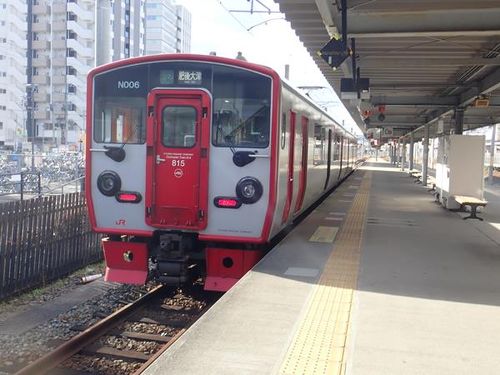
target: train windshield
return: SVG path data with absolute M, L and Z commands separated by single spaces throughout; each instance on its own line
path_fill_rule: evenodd
M 213 93 L 214 100 L 213 105 L 212 141 L 215 146 L 265 148 L 269 145 L 270 122 L 270 104 L 271 82 L 269 78 L 245 71 L 214 66 Z
M 120 68 L 98 74 L 94 82 L 94 140 L 99 143 L 144 143 L 146 130 L 146 101 L 149 93 L 156 88 L 176 88 L 205 89 L 212 94 L 213 115 L 212 122 L 212 145 L 222 147 L 238 147 L 265 148 L 269 146 L 271 93 L 271 77 L 247 70 L 224 65 L 195 62 L 173 61 L 165 61 L 149 64 L 140 64 Z M 177 139 L 174 141 L 184 144 L 184 139 Z M 186 142 L 194 137 L 190 132 Z
M 97 142 L 114 143 L 143 143 L 145 140 L 145 118 L 146 98 L 120 97 L 116 97 L 110 98 L 102 97 L 96 101 L 94 114 L 95 132 L 94 137 Z

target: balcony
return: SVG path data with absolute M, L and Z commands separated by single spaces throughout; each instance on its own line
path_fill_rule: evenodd
M 54 58 L 52 61 L 52 65 L 55 67 L 61 67 L 66 66 L 66 58 L 57 57 L 59 58 Z
M 33 5 L 33 6 L 32 10 L 34 15 L 45 15 L 50 14 L 50 7 L 47 5 L 49 4 L 41 4 L 37 5 Z
M 67 48 L 71 48 L 75 50 L 77 52 L 80 57 L 84 57 L 91 58 L 93 57 L 93 50 L 90 48 L 85 47 L 83 44 L 74 39 L 68 39 L 67 42 Z
M 67 3 L 67 10 L 68 12 L 72 12 L 78 16 L 78 18 L 84 20 L 89 21 L 93 21 L 94 19 L 94 13 L 86 10 L 76 3 Z
M 90 30 L 83 27 L 75 21 L 69 21 L 68 20 L 67 25 L 68 30 L 72 30 L 80 37 L 88 39 L 93 39 L 93 30 Z
M 34 40 L 32 43 L 32 48 L 35 49 L 47 50 L 50 49 L 50 45 L 49 41 L 45 40 Z
M 64 13 L 64 15 L 66 15 L 67 9 L 66 3 L 54 3 L 53 6 L 53 13 Z
M 44 109 L 45 110 L 40 110 L 34 111 L 34 119 L 39 120 L 48 120 L 50 112 Z
M 54 40 L 53 43 L 53 49 L 66 49 L 66 40 Z
M 33 59 L 33 67 L 48 67 L 50 66 L 50 62 L 48 57 L 38 57 Z
M 15 8 L 18 12 L 22 14 L 27 12 L 27 6 L 25 1 L 13 0 L 12 0 L 8 2 L 9 5 Z
M 32 77 L 32 82 L 35 84 L 42 85 L 46 85 L 50 83 L 50 79 L 49 76 L 45 75 L 36 75 Z
M 49 32 L 50 30 L 50 24 L 47 22 L 40 22 L 36 23 L 33 23 L 32 30 L 34 32 Z
M 18 33 L 26 33 L 27 31 L 27 24 L 24 20 L 19 18 L 15 16 L 10 16 L 8 21 L 11 25 L 11 32 Z M 15 28 L 16 30 L 13 29 Z
M 60 76 L 53 76 L 52 79 L 53 81 L 51 82 L 55 85 L 65 85 L 66 83 L 66 76 L 62 75 Z
M 54 93 L 53 96 L 53 102 L 56 103 L 60 102 L 61 103 L 65 102 L 66 100 L 65 94 L 58 93 Z
M 46 93 L 36 92 L 38 93 L 34 93 L 33 98 L 37 103 L 48 103 L 50 100 L 50 96 Z
M 53 27 L 53 31 L 57 32 L 58 31 L 65 31 L 67 26 L 66 21 L 56 21 L 52 23 Z
M 69 57 L 68 56 L 67 61 L 68 66 L 71 66 L 76 69 L 79 74 L 87 74 L 91 68 L 89 65 L 83 63 L 78 59 L 73 57 Z

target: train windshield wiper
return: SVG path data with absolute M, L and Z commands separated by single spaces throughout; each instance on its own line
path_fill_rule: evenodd
M 262 112 L 265 110 L 267 110 L 268 106 L 267 105 L 263 105 L 256 111 L 251 115 L 243 121 L 227 135 L 233 138 L 235 133 L 243 128 L 248 124 L 250 120 L 252 120 Z

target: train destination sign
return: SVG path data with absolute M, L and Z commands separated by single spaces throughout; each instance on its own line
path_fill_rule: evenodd
M 200 71 L 187 71 L 182 70 L 178 71 L 178 83 L 195 84 L 201 84 L 202 82 L 202 72 Z

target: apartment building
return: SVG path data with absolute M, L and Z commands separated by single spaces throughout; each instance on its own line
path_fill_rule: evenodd
M 34 139 L 38 149 L 45 149 L 63 144 L 77 150 L 84 134 L 86 114 L 86 77 L 89 70 L 96 66 L 116 60 L 145 54 L 146 26 L 151 27 L 151 46 L 157 45 L 161 48 L 149 53 L 172 52 L 188 52 L 190 47 L 191 15 L 187 10 L 167 0 L 148 1 L 162 10 L 158 14 L 150 13 L 151 17 L 159 16 L 158 22 L 146 19 L 146 12 L 153 8 L 147 7 L 146 0 L 0 0 L 0 147 L 19 151 L 21 142 Z M 154 41 L 155 35 L 159 37 L 159 42 Z
M 190 52 L 191 32 L 191 15 L 187 9 L 168 0 L 146 0 L 146 18 L 145 55 L 164 53 L 169 53 Z
M 140 56 L 144 54 L 145 15 L 144 0 L 115 0 L 111 2 L 113 12 L 111 21 L 112 25 L 112 45 L 113 51 L 112 60 L 114 61 L 130 57 Z
M 24 36 L 27 32 L 27 25 L 26 21 L 27 7 L 26 2 L 21 0 L 0 0 L 0 148 L 5 147 L 17 149 L 26 133 L 25 125 L 26 119 L 26 88 L 27 78 L 26 74 L 27 62 L 26 58 L 27 42 Z

